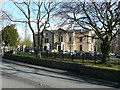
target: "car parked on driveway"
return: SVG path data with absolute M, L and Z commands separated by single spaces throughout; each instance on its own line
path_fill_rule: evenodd
M 30 49 L 29 51 L 30 53 L 34 53 L 34 49 Z
M 119 53 L 115 56 L 118 58 L 120 58 L 120 53 Z
M 84 52 L 83 51 L 75 50 L 74 49 L 74 54 L 77 55 L 82 55 Z
M 115 53 L 109 53 L 110 56 L 115 56 Z
M 101 52 L 94 52 L 94 55 L 99 56 L 103 55 L 102 54 Z
M 94 53 L 92 52 L 85 52 L 85 54 L 84 52 L 85 56 L 94 56 Z
M 71 52 L 67 50 L 63 50 L 63 52 L 62 50 L 63 54 L 69 54 Z

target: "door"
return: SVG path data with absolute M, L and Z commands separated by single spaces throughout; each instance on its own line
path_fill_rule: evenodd
M 62 50 L 61 49 L 61 46 L 58 46 L 58 51 Z
M 44 46 L 44 51 L 47 51 L 47 46 Z

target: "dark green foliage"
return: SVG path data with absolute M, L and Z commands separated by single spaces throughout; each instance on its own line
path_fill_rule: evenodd
M 18 41 L 19 36 L 17 30 L 16 28 L 15 30 L 15 25 L 9 25 L 11 26 L 6 26 L 2 31 L 2 39 L 5 43 L 5 46 L 16 46 L 16 45 Z

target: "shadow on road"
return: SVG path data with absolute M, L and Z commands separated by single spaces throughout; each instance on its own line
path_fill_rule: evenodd
M 14 75 L 20 73 L 25 73 L 29 75 L 30 74 L 39 75 L 41 76 L 45 76 L 49 77 L 62 79 L 66 80 L 75 81 L 81 83 L 81 82 L 84 83 L 89 83 L 97 85 L 109 86 L 110 87 L 120 88 L 120 83 L 119 85 L 117 84 L 113 84 L 106 82 L 102 80 L 90 78 L 80 75 L 79 74 L 79 73 L 67 71 L 61 72 L 56 71 L 52 70 L 48 70 L 43 68 L 38 67 L 40 66 L 36 67 L 31 66 L 33 65 L 29 66 L 26 66 L 28 65 L 22 64 L 17 62 L 17 63 L 12 62 L 8 60 L 3 59 L 5 60 L 0 60 L 0 62 L 1 62 L 7 67 L 3 67 L 1 68 L 2 70 L 2 75 L 9 75 L 7 74 Z M 60 74 L 60 75 L 58 75 L 59 76 L 53 74 L 54 75 L 48 74 L 44 74 L 39 72 L 42 70 L 42 71 L 46 71 L 48 72 Z M 27 69 L 23 70 L 25 69 L 20 68 L 16 68 L 14 65 L 22 66 L 28 68 L 29 68 L 31 69 L 27 71 Z M 7 70 L 13 71 L 9 73 L 4 72 Z M 65 75 L 67 77 L 64 77 L 60 76 L 61 75 Z M 73 78 L 70 78 L 71 77 Z

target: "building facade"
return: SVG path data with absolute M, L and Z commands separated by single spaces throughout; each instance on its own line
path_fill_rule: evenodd
M 64 30 L 60 28 L 57 30 L 44 30 L 43 33 L 43 51 L 49 50 L 53 50 L 57 51 L 57 52 L 62 50 L 65 51 L 76 51 L 74 50 L 88 52 L 90 51 L 93 52 L 94 50 L 95 44 L 95 40 L 91 38 L 92 36 L 92 31 L 87 31 L 89 30 L 84 31 L 83 29 L 83 31 L 77 30 Z
M 120 32 L 116 35 L 117 36 L 113 38 L 111 48 L 111 52 L 118 53 L 120 53 Z
M 44 39 L 43 37 L 43 51 L 52 50 L 54 49 L 54 33 L 49 30 L 44 30 L 43 35 Z

